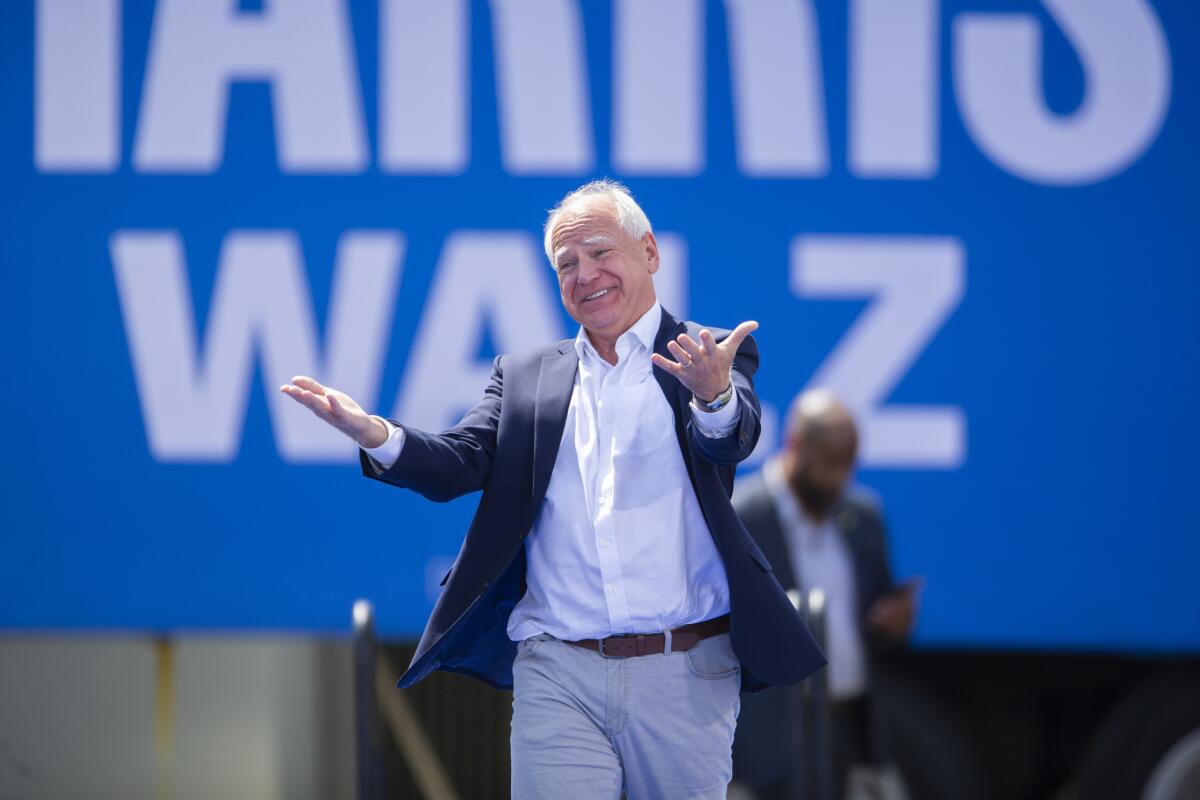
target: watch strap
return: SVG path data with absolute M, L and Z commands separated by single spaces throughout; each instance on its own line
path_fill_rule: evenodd
M 718 411 L 731 401 L 733 394 L 733 386 L 731 381 L 725 390 L 710 402 L 706 402 L 697 398 L 695 398 L 699 407 L 706 412 L 713 413 Z

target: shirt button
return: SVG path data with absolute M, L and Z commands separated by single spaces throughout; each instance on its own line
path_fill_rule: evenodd
M 608 540 L 602 539 L 599 542 L 599 546 L 602 548 L 606 548 L 610 545 L 609 544 Z
M 608 584 L 607 587 L 607 591 L 611 594 L 615 594 L 617 589 L 616 590 L 616 586 L 612 584 Z

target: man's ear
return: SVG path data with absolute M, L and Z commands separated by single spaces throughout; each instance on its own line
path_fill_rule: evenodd
M 648 231 L 641 239 L 641 245 L 646 256 L 650 274 L 654 274 L 658 271 L 660 264 L 660 258 L 656 240 L 652 232 Z

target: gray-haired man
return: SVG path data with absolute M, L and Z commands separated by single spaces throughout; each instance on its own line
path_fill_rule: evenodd
M 751 382 L 759 360 L 748 321 L 728 333 L 678 321 L 658 304 L 652 280 L 660 265 L 658 247 L 647 218 L 622 185 L 602 180 L 569 193 L 546 220 L 545 241 L 566 310 L 581 326 L 576 337 L 529 352 L 499 356 L 482 400 L 453 428 L 434 435 L 369 415 L 347 396 L 300 376 L 282 390 L 361 443 L 364 474 L 441 501 L 482 488 L 480 506 L 401 687 L 436 669 L 464 672 L 498 686 L 513 685 L 512 796 L 520 798 L 607 797 L 723 797 L 732 772 L 730 751 L 741 689 L 797 682 L 825 662 L 730 505 L 734 467 L 752 451 L 759 433 L 759 407 Z

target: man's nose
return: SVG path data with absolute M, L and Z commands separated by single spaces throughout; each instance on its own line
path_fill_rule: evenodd
M 587 284 L 594 280 L 598 276 L 599 271 L 595 262 L 585 257 L 580 259 L 577 271 L 577 279 L 580 283 Z

